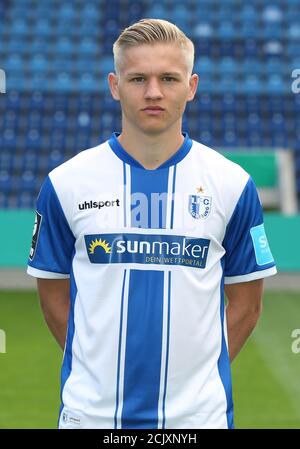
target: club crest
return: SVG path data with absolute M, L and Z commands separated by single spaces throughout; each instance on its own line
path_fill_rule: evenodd
M 198 219 L 206 219 L 209 215 L 211 211 L 211 208 L 212 198 L 208 196 L 198 195 L 189 195 L 189 212 L 192 216 L 193 218 Z

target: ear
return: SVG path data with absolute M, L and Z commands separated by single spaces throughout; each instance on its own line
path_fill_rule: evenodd
M 112 96 L 115 100 L 120 100 L 118 85 L 118 77 L 114 72 L 113 74 L 112 72 L 108 74 L 108 81 L 110 89 Z
M 196 74 L 192 74 L 189 81 L 189 92 L 188 96 L 187 101 L 192 101 L 194 98 L 197 90 L 199 79 L 198 75 Z

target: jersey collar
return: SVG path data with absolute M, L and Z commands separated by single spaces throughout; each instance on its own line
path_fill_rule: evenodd
M 108 142 L 111 148 L 118 158 L 119 158 L 124 162 L 130 165 L 146 170 L 139 162 L 126 152 L 126 151 L 122 146 L 117 138 L 121 133 L 114 132 Z M 156 170 L 164 168 L 169 167 L 176 164 L 182 160 L 189 152 L 192 146 L 192 140 L 189 138 L 188 133 L 184 132 L 183 134 L 184 138 L 184 142 L 175 154 L 156 169 Z

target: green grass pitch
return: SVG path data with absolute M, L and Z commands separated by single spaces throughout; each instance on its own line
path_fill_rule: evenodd
M 292 342 L 291 334 L 294 329 L 300 329 L 300 297 L 299 293 L 281 292 L 265 292 L 264 312 L 254 333 L 232 365 L 233 385 L 233 393 L 235 408 L 235 428 L 300 428 L 300 354 L 293 353 L 291 348 Z M 62 352 L 48 330 L 42 316 L 36 292 L 0 291 L 0 328 L 6 332 L 6 353 L 0 353 L 0 428 L 56 428 L 60 400 L 59 396 L 60 368 L 62 357 Z

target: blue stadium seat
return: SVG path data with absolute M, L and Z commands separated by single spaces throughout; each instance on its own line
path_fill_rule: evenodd
M 273 93 L 275 93 L 280 94 L 285 92 L 286 86 L 283 79 L 280 74 L 276 73 L 271 75 L 268 78 L 267 84 L 268 92 Z
M 57 42 L 56 40 L 55 49 L 56 53 L 61 55 L 70 54 L 72 53 L 75 47 L 75 45 L 73 39 L 72 40 L 70 36 L 61 35 L 63 36 L 59 36 Z
M 233 38 L 235 37 L 237 33 L 237 29 L 234 23 L 234 22 L 227 20 L 228 21 L 221 22 L 219 23 L 219 27 L 216 31 L 217 34 L 219 38 Z
M 263 84 L 259 76 L 252 74 L 250 75 L 246 75 L 244 80 L 242 80 L 240 84 L 241 88 L 241 91 L 246 93 L 249 94 L 260 94 L 263 90 Z
M 299 44 L 297 40 L 292 40 L 288 41 L 285 51 L 287 57 L 288 56 L 290 58 L 294 58 L 298 56 L 299 56 L 299 51 L 296 49 L 299 49 Z
M 24 43 L 24 37 L 22 36 L 10 36 L 6 43 L 0 34 L 0 36 L 2 43 L 0 43 L 1 46 L 2 44 L 2 49 L 3 53 L 7 53 L 7 55 L 15 54 L 19 54 L 20 56 L 24 53 L 28 51 L 28 47 Z M 25 42 L 26 44 L 26 39 Z
M 99 7 L 97 2 L 90 2 L 88 3 L 83 3 L 83 6 L 80 12 L 81 15 L 82 13 L 82 17 L 90 19 L 96 18 L 95 17 L 99 19 L 101 17 L 102 13 L 102 9 Z
M 19 188 L 20 192 L 24 192 L 25 191 L 35 193 L 37 189 L 36 181 L 37 183 L 36 177 L 34 171 L 30 170 L 26 170 L 22 173 L 21 177 L 16 180 L 17 185 Z
M 85 72 L 81 74 L 77 84 L 78 88 L 79 91 L 84 92 L 95 92 L 97 89 L 98 82 L 95 77 L 91 73 L 87 72 Z
M 26 191 L 22 192 L 21 192 L 17 199 L 17 207 L 23 209 L 35 209 L 36 199 L 36 192 L 33 193 Z M 1 206 L 1 196 L 0 198 L 0 208 Z
M 221 94 L 228 93 L 233 93 L 238 91 L 238 84 L 236 78 L 232 74 L 224 73 L 223 75 L 221 71 L 219 75 L 215 78 L 214 87 L 214 92 L 218 92 Z
M 242 6 L 240 12 L 239 11 L 239 16 L 241 21 L 248 20 L 258 20 L 259 15 L 257 10 L 256 10 L 255 6 L 248 3 L 248 4 Z
M 238 138 L 237 134 L 233 131 L 228 131 L 224 133 L 224 146 L 231 147 L 236 147 L 238 144 Z
M 257 29 L 257 21 L 255 20 L 250 20 L 248 21 L 244 21 L 240 23 L 240 26 L 238 30 L 238 35 L 242 38 L 246 39 L 249 38 L 253 38 L 253 30 L 256 29 Z
M 0 172 L 0 192 L 4 193 L 6 196 L 9 191 L 10 191 L 11 187 L 11 182 L 12 180 L 10 175 L 8 171 L 6 170 L 1 169 Z
M 290 23 L 287 31 L 287 35 L 288 39 L 292 39 L 299 40 L 300 38 L 300 23 L 296 22 L 291 22 L 293 23 Z
M 153 3 L 145 12 L 145 17 L 158 18 L 168 20 L 169 14 L 169 12 L 164 5 L 160 2 L 161 3 Z
M 98 42 L 99 35 L 101 31 L 99 28 L 98 24 L 96 23 L 93 25 L 90 20 L 81 20 L 78 25 L 76 25 L 78 36 L 84 36 L 90 38 L 95 42 Z
M 17 53 L 14 53 L 10 55 L 9 54 L 6 61 L 4 61 L 3 68 L 8 72 L 20 72 L 23 70 L 24 66 L 24 61 L 22 57 Z
M 267 5 L 262 12 L 262 18 L 265 22 L 278 24 L 280 22 L 283 20 L 283 12 L 281 8 L 275 5 Z
M 84 37 L 79 43 L 77 49 L 82 55 L 86 55 L 95 56 L 97 52 L 98 48 L 97 44 L 95 40 L 95 39 L 88 37 Z
M 6 129 L 5 129 L 1 137 L 2 137 L 2 144 L 5 149 L 9 149 L 14 150 L 16 147 L 16 140 L 17 138 L 15 130 L 12 128 L 8 128 Z
M 5 23 L 6 28 L 7 30 L 7 34 L 9 34 L 13 36 L 23 36 L 27 34 L 28 34 L 29 30 L 28 23 L 25 18 L 17 18 L 9 23 Z
M 33 28 L 32 30 L 30 27 L 30 32 L 34 35 L 39 34 L 37 35 L 44 36 L 50 36 L 53 32 L 54 31 L 48 18 L 46 17 L 48 16 L 43 16 L 43 18 L 41 18 L 37 19 L 34 27 Z
M 5 96 L 6 102 L 6 107 L 18 110 L 20 105 L 20 99 L 21 95 L 19 91 L 13 90 L 9 90 Z
M 268 74 L 279 73 L 279 75 L 284 67 L 280 58 L 268 58 L 264 65 L 264 69 Z
M 58 17 L 59 17 L 64 20 L 76 18 L 76 14 L 77 12 L 74 8 L 71 3 L 66 3 L 68 2 L 61 4 L 57 12 Z
M 44 54 L 42 53 L 37 53 L 32 55 L 32 56 L 33 57 L 28 60 L 27 61 L 27 66 L 32 72 L 32 73 L 41 71 L 42 72 L 47 70 L 48 68 L 48 60 Z
M 4 209 L 8 208 L 8 196 L 5 192 L 1 191 L 1 180 L 0 182 L 0 209 Z
M 31 41 L 31 43 L 25 46 L 23 41 L 23 47 L 28 50 L 28 47 L 30 44 L 30 52 L 32 56 L 37 54 L 38 53 L 44 54 L 45 55 L 50 52 L 50 50 L 52 46 L 52 41 L 51 43 L 47 37 L 48 36 L 35 35 Z
M 243 76 L 247 76 L 250 74 L 256 75 L 259 77 L 263 69 L 262 68 L 260 61 L 255 58 L 246 58 L 240 62 L 240 71 L 245 75 Z
M 65 72 L 60 72 L 56 74 L 56 75 L 49 83 L 50 88 L 52 91 L 61 92 L 69 92 L 74 90 L 75 92 L 74 83 L 74 79 L 69 73 Z
M 45 72 L 32 72 L 25 80 L 25 85 L 26 89 L 31 90 L 33 90 L 46 89 L 48 84 L 48 78 Z
M 213 36 L 214 34 L 213 28 L 209 22 L 207 21 L 203 22 L 201 22 L 196 24 L 193 29 L 193 35 L 195 39 L 200 38 L 209 38 Z
M 238 69 L 239 65 L 235 59 L 231 57 L 230 57 L 221 58 L 221 59 L 219 63 L 219 69 L 220 73 L 224 74 L 228 74 L 233 75 L 238 72 Z
M 194 71 L 200 75 L 205 74 L 212 74 L 215 70 L 216 72 L 216 63 L 210 58 L 206 56 L 201 56 L 196 59 L 194 67 Z
M 215 15 L 217 19 L 219 22 L 230 21 L 233 19 L 234 14 L 232 6 L 225 3 L 225 4 L 220 2 L 219 4 L 218 2 L 218 8 L 215 8 Z
M 250 58 L 257 58 L 259 57 L 260 45 L 253 37 L 253 32 L 252 34 L 252 38 L 246 39 L 244 45 L 244 53 L 245 57 Z

